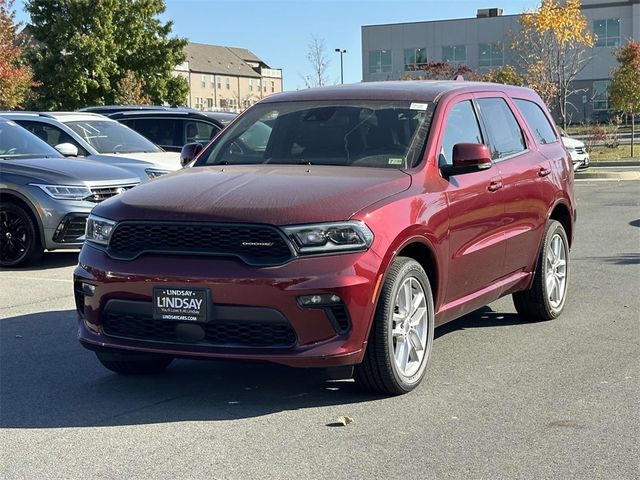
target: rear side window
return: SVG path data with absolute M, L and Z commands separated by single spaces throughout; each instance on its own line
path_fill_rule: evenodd
M 531 101 L 520 99 L 514 99 L 515 102 L 535 136 L 537 140 L 540 144 L 547 144 L 556 142 L 558 139 L 546 116 L 540 106 Z
M 135 130 L 154 143 L 158 145 L 172 146 L 179 145 L 176 142 L 176 129 L 182 126 L 182 122 L 171 118 L 146 118 L 148 119 L 137 118 L 135 121 L 127 120 L 120 122 Z
M 456 144 L 463 143 L 471 143 L 482 144 L 483 142 L 481 131 L 471 101 L 463 101 L 454 105 L 449 112 L 447 118 L 441 152 L 441 163 L 451 165 L 453 148 Z
M 184 132 L 185 144 L 192 143 L 199 143 L 203 145 L 207 144 L 211 138 L 219 132 L 219 128 L 208 123 L 192 120 L 186 120 L 184 123 Z
M 501 98 L 483 98 L 478 100 L 481 115 L 487 128 L 489 139 L 491 144 L 492 156 L 494 160 L 511 156 L 526 150 L 526 145 L 522 131 L 517 121 L 505 100 Z

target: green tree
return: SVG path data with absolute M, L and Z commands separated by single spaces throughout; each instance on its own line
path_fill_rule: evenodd
M 615 53 L 619 66 L 613 69 L 612 73 L 610 89 L 610 99 L 615 109 L 631 116 L 632 133 L 631 144 L 631 158 L 634 154 L 635 116 L 640 114 L 640 42 L 634 41 L 630 41 L 624 46 L 619 48 Z
M 16 37 L 16 30 L 18 26 L 15 22 L 15 12 L 13 8 L 13 0 L 0 0 L 0 109 L 13 109 L 23 106 L 34 84 L 31 69 L 23 63 L 21 47 Z
M 175 77 L 172 72 L 175 66 L 184 61 L 186 40 L 170 37 L 172 22 L 162 23 L 158 17 L 165 9 L 164 0 L 27 0 L 26 9 L 32 18 L 28 30 L 33 38 L 35 47 L 30 50 L 29 56 L 36 79 L 44 84 L 37 89 L 37 107 L 41 109 L 73 109 L 84 106 L 115 103 L 119 93 L 118 82 L 132 75 L 141 85 L 141 96 L 154 103 L 185 103 L 188 86 L 183 78 Z

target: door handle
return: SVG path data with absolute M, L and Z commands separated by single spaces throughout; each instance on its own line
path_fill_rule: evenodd
M 493 192 L 494 192 L 502 188 L 504 186 L 503 185 L 502 181 L 498 180 L 494 180 L 492 181 L 491 181 L 488 187 L 488 191 Z
M 550 174 L 551 172 L 551 170 L 544 167 L 540 167 L 538 174 L 540 177 L 544 177 Z

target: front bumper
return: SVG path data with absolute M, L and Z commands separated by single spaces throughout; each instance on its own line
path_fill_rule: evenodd
M 589 167 L 590 160 L 589 153 L 580 153 L 574 150 L 569 150 L 569 151 L 573 165 L 574 172 L 580 169 L 585 169 Z
M 51 198 L 35 186 L 29 186 L 28 199 L 34 206 L 40 222 L 44 248 L 48 250 L 78 248 L 82 246 L 84 239 L 84 225 L 89 214 L 96 204 L 88 201 L 58 200 Z
M 102 250 L 85 243 L 74 276 L 79 324 L 79 340 L 87 348 L 95 350 L 142 352 L 186 358 L 218 358 L 268 361 L 297 367 L 326 367 L 358 364 L 362 361 L 374 309 L 374 288 L 382 260 L 372 251 L 321 257 L 298 258 L 284 265 L 265 268 L 251 267 L 234 258 L 182 256 L 144 255 L 132 261 L 113 260 Z M 151 314 L 153 288 L 158 286 L 208 289 L 211 295 L 210 306 L 216 313 L 209 322 L 198 324 L 207 333 L 205 338 L 187 339 L 176 335 L 176 330 L 193 326 L 195 322 L 175 322 L 171 324 L 153 318 Z M 338 294 L 347 317 L 335 318 L 324 308 L 303 308 L 298 301 L 299 295 Z M 86 295 L 82 287 L 83 282 L 96 288 L 92 295 Z M 261 335 L 274 335 L 274 342 L 260 342 Z M 284 324 L 291 332 L 277 336 Z M 242 335 L 242 339 L 232 338 L 234 334 Z

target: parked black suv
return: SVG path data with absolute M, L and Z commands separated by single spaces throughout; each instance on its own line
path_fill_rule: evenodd
M 179 152 L 186 143 L 198 143 L 205 145 L 237 115 L 225 112 L 200 112 L 192 109 L 176 107 L 144 106 L 103 106 L 101 107 L 89 107 L 82 110 L 105 115 L 131 128 L 166 150 Z

